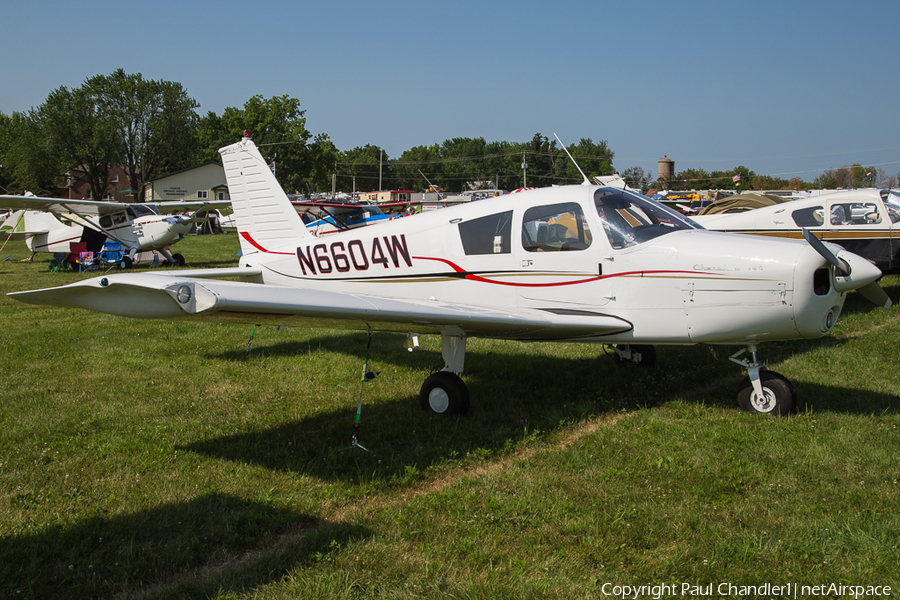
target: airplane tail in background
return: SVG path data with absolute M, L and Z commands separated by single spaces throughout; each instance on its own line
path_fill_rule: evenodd
M 291 253 L 295 252 L 298 239 L 311 236 L 256 146 L 248 137 L 239 142 L 220 149 L 237 227 L 243 256 L 280 251 L 290 248 Z
M 26 210 L 17 210 L 0 225 L 0 235 L 11 235 L 16 239 L 25 239 L 29 241 L 34 237 L 46 234 L 53 230 L 65 229 L 69 227 L 58 220 L 52 213 Z

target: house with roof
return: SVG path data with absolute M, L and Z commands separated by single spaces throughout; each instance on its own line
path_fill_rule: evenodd
M 187 200 L 230 200 L 223 166 L 218 161 L 209 161 L 200 165 L 174 172 L 148 181 L 144 183 L 144 202 L 157 202 Z

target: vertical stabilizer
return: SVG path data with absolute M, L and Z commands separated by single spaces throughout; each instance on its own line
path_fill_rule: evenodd
M 256 146 L 249 138 L 245 137 L 242 141 L 220 149 L 242 250 L 244 256 L 262 252 L 273 252 L 287 248 L 293 253 L 296 247 L 298 239 L 310 235 Z
M 52 213 L 47 212 L 23 210 L 19 210 L 12 213 L 10 217 L 0 224 L 0 231 L 4 234 L 13 234 L 34 235 L 46 233 L 54 230 L 67 229 L 68 226 L 59 221 Z

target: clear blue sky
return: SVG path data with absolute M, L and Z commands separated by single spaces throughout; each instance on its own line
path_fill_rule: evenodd
M 200 114 L 241 106 L 252 96 L 288 95 L 300 100 L 311 133 L 327 133 L 341 150 L 369 143 L 381 146 L 394 158 L 413 146 L 428 145 L 455 137 L 483 137 L 487 140 L 528 141 L 537 132 L 574 144 L 581 136 L 609 142 L 617 169 L 640 166 L 656 175 L 658 159 L 666 155 L 681 169 L 725 170 L 743 165 L 759 173 L 813 180 L 822 170 L 856 163 L 883 168 L 888 174 L 900 173 L 900 54 L 897 30 L 900 1 L 876 0 L 865 3 L 795 0 L 744 2 L 713 0 L 607 2 L 596 0 L 489 0 L 425 1 L 271 0 L 264 2 L 160 1 L 156 2 L 5 0 L 0 68 L 0 111 L 8 114 L 36 107 L 58 86 L 77 87 L 87 78 L 120 69 L 182 84 L 201 105 Z

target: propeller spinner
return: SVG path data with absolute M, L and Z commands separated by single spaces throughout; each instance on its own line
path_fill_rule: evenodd
M 834 267 L 834 289 L 840 292 L 855 290 L 875 305 L 888 308 L 893 304 L 887 293 L 876 283 L 882 274 L 880 270 L 868 261 L 857 255 L 846 251 L 839 251 L 840 256 L 835 255 L 825 244 L 808 230 L 803 228 L 802 233 L 804 238 L 814 249 Z

